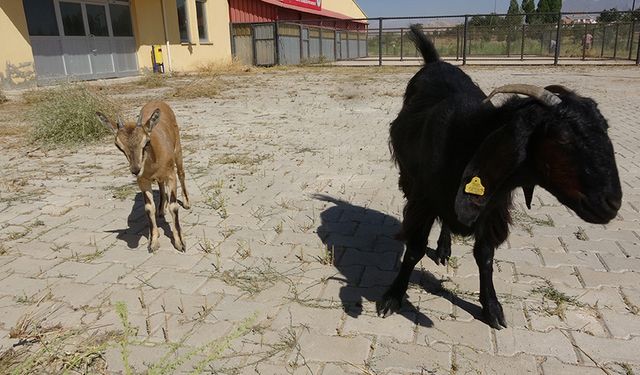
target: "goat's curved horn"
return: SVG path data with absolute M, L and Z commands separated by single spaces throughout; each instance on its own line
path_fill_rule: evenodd
M 537 86 L 525 84 L 508 84 L 494 89 L 488 97 L 484 101 L 485 103 L 490 101 L 493 96 L 500 93 L 509 93 L 526 95 L 536 99 L 547 106 L 554 106 L 559 104 L 563 101 L 551 92 L 547 90 Z
M 142 111 L 138 116 L 136 126 L 138 127 L 142 127 Z
M 124 123 L 121 117 L 118 114 L 117 119 L 117 125 L 119 129 L 120 127 L 120 129 L 124 127 Z
M 567 95 L 573 93 L 573 91 L 561 85 L 550 85 L 545 87 L 545 90 L 549 91 L 555 94 L 562 95 Z

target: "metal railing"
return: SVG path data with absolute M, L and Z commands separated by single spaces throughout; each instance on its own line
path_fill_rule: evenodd
M 593 61 L 597 62 L 614 61 L 640 64 L 640 11 L 616 13 L 616 20 L 604 21 L 603 15 L 596 13 L 542 13 L 513 15 L 497 14 L 354 19 L 350 20 L 304 20 L 251 23 L 231 23 L 232 50 L 235 56 L 247 64 L 262 65 L 320 63 L 340 65 L 401 65 L 420 64 L 422 60 L 409 37 L 409 25 L 419 24 L 423 31 L 431 38 L 443 59 L 459 61 L 463 65 L 476 62 L 494 63 L 525 62 L 556 65 L 562 62 Z

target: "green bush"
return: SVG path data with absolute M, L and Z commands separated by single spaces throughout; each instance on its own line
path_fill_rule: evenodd
M 67 146 L 91 143 L 101 139 L 110 132 L 96 117 L 95 112 L 100 111 L 113 119 L 118 111 L 118 106 L 113 102 L 103 95 L 92 91 L 87 86 L 78 84 L 69 84 L 50 89 L 29 91 L 22 97 L 26 102 L 32 105 L 31 113 L 33 125 L 31 136 L 34 141 L 54 146 Z

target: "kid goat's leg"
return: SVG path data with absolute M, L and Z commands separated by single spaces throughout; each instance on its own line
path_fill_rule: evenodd
M 179 251 L 186 251 L 185 245 L 179 220 L 178 210 L 180 205 L 177 202 L 177 182 L 174 176 L 166 182 L 165 191 L 168 196 L 165 196 L 169 203 L 168 206 L 170 212 L 172 216 L 172 221 L 171 226 L 174 244 L 174 247 Z
M 146 179 L 138 179 L 138 184 L 143 194 L 145 205 L 145 210 L 149 223 L 150 228 L 148 248 L 150 252 L 156 251 L 159 247 L 159 233 L 156 222 L 156 209 L 153 198 L 152 185 L 151 181 Z

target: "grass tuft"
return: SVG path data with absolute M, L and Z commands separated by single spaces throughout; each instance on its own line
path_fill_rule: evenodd
M 208 80 L 198 79 L 177 87 L 173 95 L 174 97 L 184 99 L 210 98 L 214 98 L 218 96 L 220 92 L 219 86 L 214 80 L 206 79 Z
M 4 103 L 8 101 L 8 99 L 3 90 L 1 88 L 0 91 L 0 104 Z
M 31 90 L 23 95 L 23 99 L 28 103 L 33 104 L 31 114 L 33 125 L 31 137 L 36 142 L 52 146 L 66 146 L 86 144 L 100 140 L 111 132 L 96 118 L 95 111 L 101 111 L 111 118 L 115 118 L 119 108 L 116 104 L 103 95 L 92 91 L 85 85 L 74 84 L 70 85 L 63 85 L 53 89 L 37 90 Z

